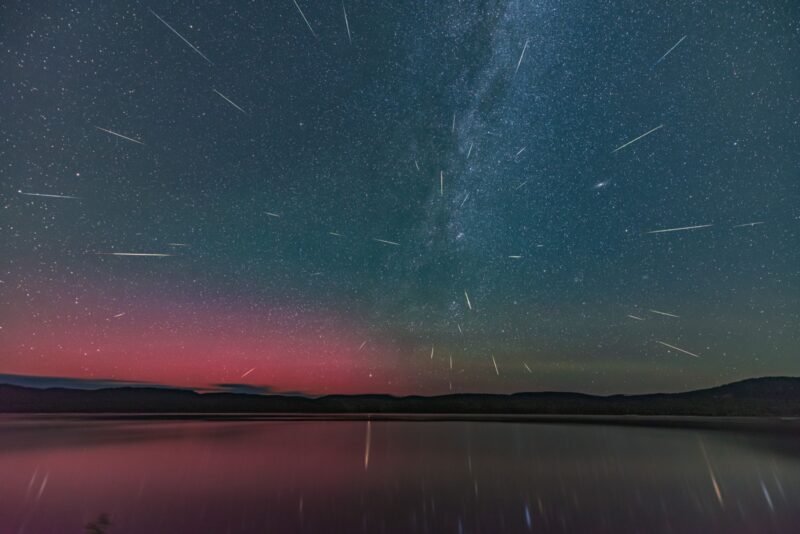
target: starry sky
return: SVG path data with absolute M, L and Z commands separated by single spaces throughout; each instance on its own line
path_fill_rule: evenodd
M 709 386 L 750 376 L 800 374 L 800 129 L 800 4 L 793 2 L 611 2 L 495 0 L 329 1 L 293 0 L 181 2 L 10 0 L 0 10 L 0 373 L 210 388 L 229 383 L 283 392 L 420 394 L 569 390 L 595 393 L 670 391 Z

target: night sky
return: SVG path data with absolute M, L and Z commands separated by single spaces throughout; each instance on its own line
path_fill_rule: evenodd
M 10 1 L 0 6 L 0 373 L 109 381 L 142 382 L 213 389 L 215 384 L 245 384 L 283 392 L 430 394 L 467 391 L 573 390 L 594 393 L 668 391 L 705 387 L 750 376 L 800 374 L 800 4 L 791 1 L 713 2 L 455 1 L 279 0 L 153 3 L 110 1 Z M 168 256 L 119 256 L 112 253 L 164 254 Z

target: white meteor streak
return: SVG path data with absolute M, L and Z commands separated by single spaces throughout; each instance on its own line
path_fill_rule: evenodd
M 82 198 L 75 196 L 64 195 L 52 194 L 34 193 L 28 192 L 24 192 L 20 190 L 17 192 L 22 195 L 31 196 L 51 198 L 74 199 L 80 200 Z
M 713 224 L 705 224 L 703 225 L 696 225 L 692 226 L 662 229 L 645 232 L 645 234 L 654 234 L 671 232 L 692 230 L 696 229 L 707 228 L 713 226 Z
M 253 372 L 256 368 L 254 368 L 256 367 L 252 368 L 241 375 L 241 378 L 244 378 Z
M 750 227 L 763 224 L 765 223 L 762 221 L 757 221 L 759 222 L 754 222 L 741 224 L 733 226 L 733 228 Z
M 43 480 L 38 492 L 36 499 L 37 502 L 41 497 L 47 485 L 47 484 L 49 477 L 49 473 L 46 473 Z
M 644 319 L 640 317 L 632 315 L 630 315 L 630 314 L 626 316 L 632 319 L 640 321 L 644 321 Z
M 112 318 L 119 318 L 125 315 L 127 313 L 125 312 L 121 312 L 123 313 L 119 313 L 115 315 L 114 314 Z
M 367 420 L 366 437 L 365 450 L 364 463 L 364 467 L 366 471 L 368 469 L 370 452 L 371 444 L 371 420 Z
M 293 0 L 294 4 L 304 21 L 307 26 L 315 38 L 318 38 L 305 15 L 296 0 Z
M 515 157 L 517 157 L 523 153 L 526 150 L 527 146 L 526 146 L 522 148 L 516 153 Z
M 266 215 L 276 218 L 280 218 L 280 215 L 272 212 L 265 212 Z
M 520 255 L 509 255 L 508 258 L 513 259 L 520 259 L 523 257 Z
M 525 52 L 528 46 L 530 40 L 526 40 L 519 59 L 515 69 L 514 76 L 516 76 L 520 66 L 525 54 Z
M 390 245 L 396 246 L 400 246 L 400 244 L 396 242 L 380 239 L 376 238 L 372 238 L 372 240 L 378 242 Z
M 193 50 L 210 64 L 213 65 L 213 62 L 201 52 L 191 43 L 163 19 L 151 9 L 148 8 L 151 13 L 161 22 L 167 27 L 189 46 Z
M 337 237 L 342 237 L 344 236 L 340 233 L 336 232 L 328 232 L 329 235 Z
M 496 373 L 499 377 L 499 370 L 494 356 L 492 354 L 491 356 Z
M 432 346 L 430 356 L 431 361 L 434 358 L 435 346 Z
M 158 253 L 139 253 L 117 252 L 97 252 L 96 255 L 104 255 L 121 256 L 144 257 L 166 257 L 173 256 L 172 254 Z
M 669 313 L 652 309 L 649 309 L 650 312 L 665 316 L 676 318 L 680 318 L 679 316 Z
M 126 136 L 110 130 L 97 126 L 95 126 L 97 129 L 107 133 L 137 144 L 144 145 L 144 143 L 140 141 Z
M 645 133 L 626 143 L 618 147 L 611 152 L 614 153 L 634 143 L 656 131 L 665 126 L 662 124 Z
M 179 247 L 188 247 L 191 245 L 184 243 L 167 243 L 168 246 Z
M 532 373 L 531 369 L 530 368 L 527 363 L 523 362 L 523 365 L 526 370 L 528 373 Z
M 679 46 L 682 41 L 688 36 L 686 35 L 685 35 L 679 39 L 676 44 L 671 47 L 661 58 L 655 62 L 653 66 L 657 65 L 658 64 L 668 56 L 673 50 Z
M 721 506 L 724 506 L 724 500 L 723 500 L 719 485 L 716 479 L 703 443 L 702 438 L 698 438 L 700 445 L 707 467 L 714 491 L 718 501 Z M 763 487 L 763 481 L 762 483 L 762 489 Z
M 700 356 L 691 352 L 685 350 L 680 348 L 661 341 L 656 342 L 671 349 L 673 349 L 691 356 L 696 358 L 700 358 Z
M 359 347 L 358 352 L 360 352 L 364 347 L 367 343 L 367 339 L 366 341 L 365 339 Z
M 443 196 L 443 171 L 440 171 L 440 196 Z
M 342 5 L 344 15 L 344 19 L 346 26 L 349 43 L 352 44 L 352 40 L 351 35 L 349 24 L 346 11 L 344 4 L 343 2 Z
M 469 310 L 472 310 L 472 306 L 468 294 L 466 290 L 464 290 L 464 293 L 467 305 Z
M 247 116 L 247 112 L 223 94 L 217 90 L 212 88 L 212 90 L 230 104 L 238 110 Z

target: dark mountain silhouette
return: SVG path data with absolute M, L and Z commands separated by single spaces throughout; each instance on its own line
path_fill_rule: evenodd
M 745 380 L 713 388 L 680 393 L 598 396 L 575 393 L 550 392 L 520 393 L 509 395 L 481 394 L 457 394 L 428 397 L 418 396 L 396 397 L 388 395 L 333 395 L 315 398 L 296 396 L 240 394 L 234 393 L 198 393 L 190 390 L 138 387 L 122 387 L 91 390 L 60 388 L 39 389 L 12 385 L 0 385 L 0 413 L 300 413 L 447 414 L 628 415 L 765 416 L 800 416 L 800 377 L 766 377 Z

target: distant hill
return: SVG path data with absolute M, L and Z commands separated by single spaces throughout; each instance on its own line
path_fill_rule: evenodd
M 457 414 L 650 415 L 745 416 L 800 416 L 800 377 L 766 377 L 745 380 L 713 388 L 680 393 L 662 394 L 597 396 L 583 394 L 554 392 L 520 393 L 509 395 L 479 394 L 458 394 L 428 397 L 418 396 L 396 397 L 385 395 L 335 395 L 313 398 L 294 396 L 238 394 L 232 393 L 199 393 L 187 390 L 161 388 L 125 387 L 90 390 L 59 388 L 40 389 L 10 385 L 0 385 L 0 413 L 316 413 Z

